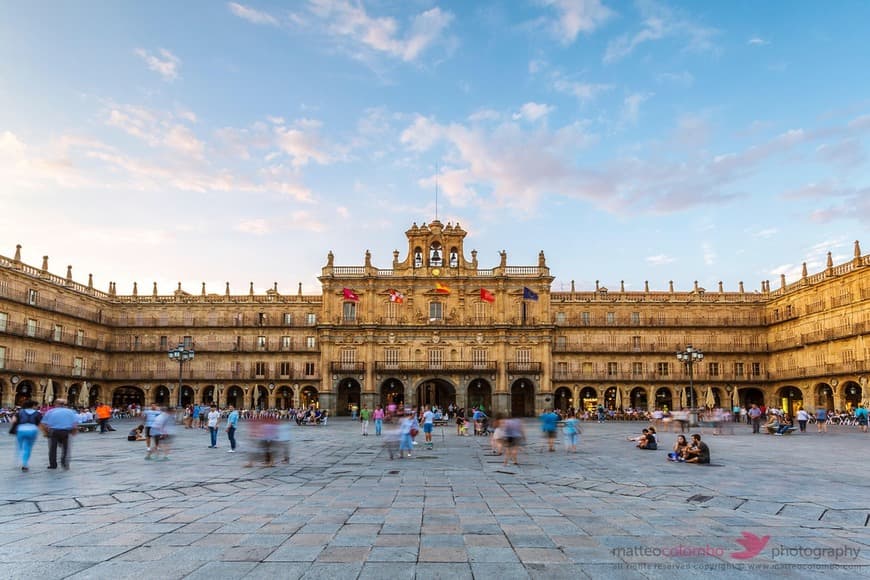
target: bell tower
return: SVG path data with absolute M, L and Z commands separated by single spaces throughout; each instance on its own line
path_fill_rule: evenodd
M 406 258 L 403 262 L 398 262 L 398 252 L 394 252 L 394 270 L 410 270 L 412 274 L 422 275 L 427 274 L 436 276 L 464 274 L 467 269 L 477 269 L 476 259 L 466 260 L 463 247 L 464 239 L 467 234 L 458 223 L 454 225 L 449 222 L 445 227 L 438 219 L 418 227 L 415 222 L 405 233 L 408 241 L 408 253 Z

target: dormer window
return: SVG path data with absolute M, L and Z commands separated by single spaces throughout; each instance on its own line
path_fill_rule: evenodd
M 443 251 L 439 242 L 434 242 L 430 245 L 429 256 L 429 267 L 441 267 L 443 264 Z

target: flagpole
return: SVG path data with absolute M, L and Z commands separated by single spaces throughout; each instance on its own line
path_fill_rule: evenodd
M 437 162 L 436 163 L 435 186 L 435 220 L 438 221 L 438 182 L 439 166 Z

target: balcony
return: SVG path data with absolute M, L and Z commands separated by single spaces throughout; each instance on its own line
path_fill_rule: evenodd
M 330 363 L 330 372 L 337 374 L 358 374 L 365 373 L 366 366 L 364 362 L 352 362 L 334 361 Z
M 539 375 L 541 372 L 542 364 L 539 362 L 507 362 L 507 371 L 509 375 Z
M 675 384 L 688 384 L 688 373 L 678 373 L 660 374 L 656 372 L 609 371 L 605 369 L 589 371 L 577 370 L 565 370 L 555 369 L 551 378 L 555 381 L 590 382 L 606 383 L 611 382 L 630 382 L 646 383 L 655 382 Z M 717 375 L 695 374 L 694 379 L 695 383 L 757 383 L 767 378 L 765 377 L 743 373 L 739 374 L 732 372 L 721 372 Z
M 399 372 L 430 373 L 434 374 L 445 373 L 466 372 L 472 374 L 493 373 L 497 371 L 497 362 L 461 361 L 444 361 L 440 362 L 422 361 L 375 361 L 375 371 L 385 374 Z
M 12 322 L 7 322 L 4 330 L 0 330 L 0 335 L 5 334 L 19 337 L 72 346 L 78 346 L 83 348 L 94 349 L 100 347 L 101 343 L 97 339 L 89 338 L 78 339 L 76 333 L 63 332 L 57 341 L 53 328 L 28 328 L 27 324 Z

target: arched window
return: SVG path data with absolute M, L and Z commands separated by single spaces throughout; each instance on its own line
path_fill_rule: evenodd
M 423 262 L 422 251 L 420 247 L 416 247 L 414 250 L 414 268 L 420 268 L 423 266 Z
M 430 246 L 429 257 L 429 265 L 432 267 L 439 267 L 443 265 L 443 251 L 441 246 L 439 242 L 432 242 Z
M 449 258 L 449 268 L 457 268 L 459 263 L 458 256 L 458 250 L 456 247 L 452 247 L 450 251 Z

